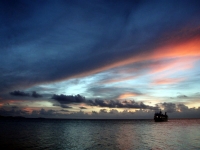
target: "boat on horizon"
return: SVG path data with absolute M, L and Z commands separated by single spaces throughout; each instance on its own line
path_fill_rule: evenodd
M 164 113 L 166 114 L 162 114 L 162 113 L 161 109 L 159 113 L 155 113 L 154 116 L 154 121 L 157 122 L 161 122 L 168 121 L 168 116 L 166 112 Z

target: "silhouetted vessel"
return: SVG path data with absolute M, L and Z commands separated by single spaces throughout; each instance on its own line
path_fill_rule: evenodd
M 168 121 L 168 116 L 166 112 L 164 113 L 166 114 L 162 114 L 161 109 L 159 113 L 155 113 L 154 116 L 154 120 L 155 122 L 159 122 Z

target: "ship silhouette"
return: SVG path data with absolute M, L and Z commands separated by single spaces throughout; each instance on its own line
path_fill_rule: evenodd
M 166 114 L 162 114 L 162 113 L 161 109 L 159 113 L 155 113 L 154 116 L 154 120 L 155 122 L 159 122 L 168 121 L 168 116 L 166 112 L 164 113 Z

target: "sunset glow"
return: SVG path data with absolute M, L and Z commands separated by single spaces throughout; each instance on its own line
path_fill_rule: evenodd
M 0 55 L 1 72 L 0 77 L 0 115 L 13 116 L 58 118 L 135 118 L 141 117 L 146 118 L 151 117 L 153 113 L 161 109 L 172 114 L 179 114 L 186 117 L 194 113 L 194 117 L 200 117 L 200 83 L 200 20 L 199 22 L 200 10 L 198 4 L 189 1 L 181 2 L 170 1 L 166 2 L 129 1 L 125 2 L 89 1 L 85 2 L 73 1 L 66 2 L 56 1 L 52 1 L 48 3 L 34 3 L 22 1 L 16 1 L 16 6 L 14 2 L 2 3 L 5 12 L 0 16 L 2 20 L 1 28 Z M 22 8 L 19 6 L 27 6 Z

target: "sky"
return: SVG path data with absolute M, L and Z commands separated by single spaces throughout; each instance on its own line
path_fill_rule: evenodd
M 42 1 L 36 0 L 0 0 L 0 115 L 7 116 L 41 117 L 52 118 L 108 119 L 149 119 L 153 118 L 154 113 L 160 110 L 167 112 L 170 118 L 200 118 L 200 8 L 200 2 L 197 0 L 158 1 L 99 0 L 75 0 L 71 1 L 67 0 L 46 0 Z

